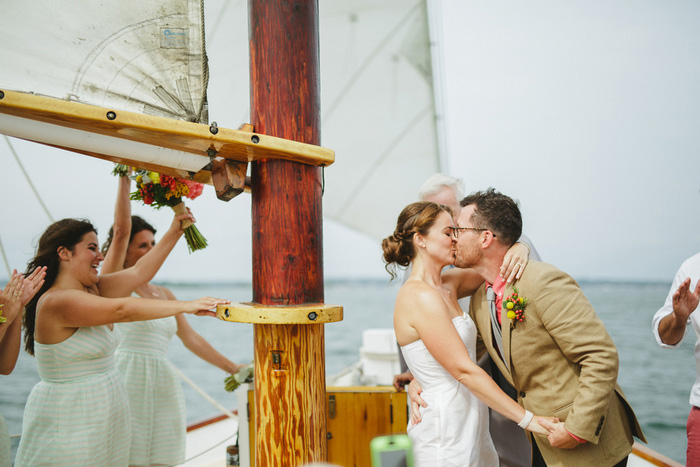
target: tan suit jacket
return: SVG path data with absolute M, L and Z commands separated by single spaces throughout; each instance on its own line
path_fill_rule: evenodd
M 471 299 L 470 314 L 476 323 L 488 351 L 501 371 L 518 391 L 518 403 L 537 415 L 559 417 L 569 432 L 588 441 L 570 450 L 552 448 L 545 436 L 535 434 L 534 438 L 548 466 L 612 466 L 630 454 L 634 436 L 646 441 L 636 418 L 621 389 L 617 383 L 618 359 L 617 351 L 603 324 L 575 281 L 571 277 L 547 263 L 530 262 L 516 285 L 520 297 L 529 299 L 524 311 L 524 321 L 511 321 L 504 310 L 501 314 L 504 356 L 500 356 L 495 348 L 485 286 L 480 287 Z M 504 301 L 513 291 L 513 285 L 508 285 L 504 293 Z

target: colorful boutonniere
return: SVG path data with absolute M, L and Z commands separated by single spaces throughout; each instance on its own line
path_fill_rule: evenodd
M 529 299 L 519 296 L 519 292 L 517 288 L 513 286 L 513 293 L 505 299 L 503 304 L 503 308 L 507 310 L 507 315 L 510 320 L 514 321 L 518 321 L 522 322 L 524 319 L 524 311 Z

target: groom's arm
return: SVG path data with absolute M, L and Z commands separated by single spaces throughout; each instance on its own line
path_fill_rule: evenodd
M 597 444 L 600 434 L 596 429 L 603 421 L 615 388 L 619 367 L 618 354 L 613 342 L 601 321 L 577 284 L 571 277 L 553 267 L 542 279 L 547 285 L 537 299 L 543 325 L 569 361 L 579 365 L 580 373 L 577 382 L 577 392 L 564 426 L 567 431 L 576 437 Z

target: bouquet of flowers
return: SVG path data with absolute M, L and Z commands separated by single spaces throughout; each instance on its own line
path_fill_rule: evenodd
M 6 318 L 2 316 L 2 310 L 3 304 L 0 304 L 0 323 L 3 323 L 7 321 L 7 319 Z
M 176 214 L 182 214 L 187 212 L 185 205 L 181 198 L 196 199 L 202 192 L 204 187 L 201 183 L 169 176 L 152 171 L 134 168 L 134 173 L 130 176 L 136 183 L 136 190 L 130 196 L 130 200 L 138 200 L 157 209 L 167 206 L 173 209 Z M 207 241 L 191 221 L 185 220 L 182 225 L 187 243 L 190 252 L 207 247 Z M 122 164 L 117 164 L 112 173 L 119 176 L 128 176 L 128 167 Z

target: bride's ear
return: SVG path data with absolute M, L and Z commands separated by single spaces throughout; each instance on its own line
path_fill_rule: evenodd
M 426 248 L 426 244 L 424 239 L 421 234 L 417 233 L 413 233 L 413 239 L 416 245 L 422 248 Z

